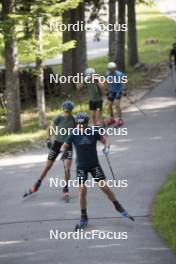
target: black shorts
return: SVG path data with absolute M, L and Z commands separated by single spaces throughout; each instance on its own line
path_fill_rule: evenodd
M 102 111 L 103 104 L 103 100 L 99 101 L 91 101 L 90 99 L 89 104 L 89 110 L 92 111 Z
M 122 92 L 115 92 L 109 91 L 108 94 L 108 100 L 113 102 L 115 100 L 120 100 L 122 96 Z
M 60 149 L 63 143 L 59 142 L 55 140 L 53 143 L 48 155 L 48 160 L 55 161 L 55 160 L 58 156 L 60 152 Z M 68 159 L 70 159 L 71 161 L 72 157 L 72 147 L 73 146 L 69 147 L 67 151 L 65 153 L 63 160 Z
M 90 173 L 93 178 L 94 178 L 96 182 L 99 182 L 101 180 L 105 180 L 106 178 L 104 172 L 101 167 L 102 166 L 98 165 L 90 169 L 85 169 L 77 168 L 77 177 L 79 180 L 79 184 L 84 183 L 88 178 L 88 173 Z

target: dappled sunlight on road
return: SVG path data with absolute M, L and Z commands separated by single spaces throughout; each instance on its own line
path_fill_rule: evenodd
M 46 202 L 38 203 L 38 205 L 48 207 L 53 207 L 58 206 L 58 202 L 57 201 L 55 202 Z
M 173 106 L 176 106 L 176 99 L 174 100 L 173 101 L 173 97 L 156 97 L 158 98 L 152 97 L 154 98 L 151 98 L 145 101 L 147 102 L 141 107 L 146 110 L 160 108 L 165 108 Z
M 0 241 L 0 246 L 9 245 L 22 243 L 25 241 L 17 241 L 13 240 L 15 241 Z
M 136 102 L 135 104 L 131 104 L 128 108 L 124 110 L 124 113 L 133 113 L 133 115 L 137 115 L 136 116 L 140 114 L 142 115 L 142 114 L 147 116 L 146 110 L 154 110 L 151 112 L 156 113 L 157 113 L 163 109 L 169 108 L 167 109 L 171 110 L 174 110 L 174 108 L 172 107 L 176 106 L 176 96 L 175 98 L 171 97 L 154 97 L 146 99 L 145 98 L 145 103 L 142 104 L 140 101 L 140 103 Z M 141 110 L 145 113 L 143 113 L 139 110 Z
M 0 258 L 10 258 L 8 257 L 15 258 L 19 258 L 27 256 L 37 255 L 39 253 L 45 253 L 47 254 L 49 252 L 54 252 L 54 250 L 50 249 L 52 250 L 47 249 L 49 250 L 46 249 L 44 250 L 38 250 L 26 252 L 21 252 L 17 253 L 15 252 L 11 253 L 3 254 L 0 255 Z M 23 242 L 24 244 L 24 241 Z
M 162 140 L 162 137 L 160 136 L 154 136 L 156 137 L 151 137 L 148 139 L 153 140 Z
M 43 153 L 45 154 L 32 154 L 26 155 L 26 154 L 18 156 L 15 156 L 7 158 L 0 159 L 0 166 L 2 167 L 18 165 L 25 164 L 31 164 L 28 168 L 31 166 L 34 166 L 30 163 L 40 163 L 46 161 L 47 155 L 47 153 Z
M 132 139 L 128 139 L 124 138 L 126 139 L 117 139 L 118 142 L 132 142 L 134 140 Z

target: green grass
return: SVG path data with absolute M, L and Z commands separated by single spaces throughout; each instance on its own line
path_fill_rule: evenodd
M 47 134 L 45 129 L 39 129 L 38 124 L 38 117 L 37 110 L 33 109 L 33 110 L 24 111 L 22 115 L 21 114 L 22 124 L 22 128 L 20 132 L 15 134 L 13 133 L 9 134 L 5 132 L 5 130 L 4 125 L 0 126 L 0 153 L 14 153 L 20 150 L 23 150 L 31 146 L 35 146 L 35 144 L 40 144 L 46 140 Z M 61 113 L 60 109 L 51 110 L 51 107 L 47 107 L 47 113 L 46 117 L 48 125 L 49 124 L 53 118 L 57 115 Z M 80 105 L 78 99 L 74 99 L 76 105 L 75 109 L 75 113 L 80 111 Z M 88 112 L 88 107 L 86 103 L 82 101 L 81 106 L 82 111 L 84 111 Z M 60 104 L 61 106 L 61 100 L 60 98 L 56 98 L 58 107 Z
M 175 30 L 176 22 L 166 17 L 161 14 L 153 7 L 147 7 L 140 4 L 137 9 L 137 20 L 138 40 L 139 52 L 141 61 L 151 64 L 159 63 L 163 61 L 168 60 L 168 56 L 170 48 L 172 43 L 176 41 L 176 32 Z M 158 44 L 145 45 L 145 41 L 149 39 L 155 39 L 159 41 Z
M 21 132 L 14 134 L 15 133 L 10 134 L 6 133 L 5 130 L 4 126 L 0 126 L 0 152 L 1 154 L 6 153 L 14 153 L 20 150 L 23 150 L 30 146 L 41 145 L 41 142 L 44 146 L 44 140 L 45 142 L 47 136 L 46 129 L 39 129 L 38 124 L 38 116 L 37 109 L 34 108 L 27 111 L 24 111 L 22 115 L 21 114 L 22 124 Z M 46 116 L 47 122 L 47 124 L 50 124 L 51 120 L 57 115 L 61 113 L 59 106 L 61 106 L 62 100 L 62 98 L 56 97 L 55 100 L 57 103 L 58 108 L 53 110 L 52 108 L 53 106 L 51 102 L 48 102 L 47 112 Z M 87 96 L 85 93 L 83 98 L 81 98 L 81 103 L 79 100 L 76 96 L 77 95 L 72 95 L 74 96 L 73 100 L 75 104 L 74 113 L 75 114 L 81 111 L 87 112 L 88 114 L 88 105 L 86 101 Z M 106 103 L 104 106 L 104 116 L 107 116 L 108 110 L 108 106 Z
M 161 236 L 174 251 L 176 251 L 176 170 L 169 175 L 166 181 L 157 195 L 155 199 L 154 204 L 152 211 L 152 221 L 155 227 Z
M 46 131 L 41 129 L 38 129 L 38 124 L 37 113 L 28 113 L 26 112 L 21 115 L 23 125 L 20 133 L 15 134 L 11 134 L 5 133 L 4 127 L 2 125 L 0 128 L 0 138 L 1 142 L 0 147 L 0 153 L 4 153 L 5 152 L 9 153 L 13 153 L 19 150 L 25 149 L 27 147 L 35 142 L 40 142 L 46 138 Z

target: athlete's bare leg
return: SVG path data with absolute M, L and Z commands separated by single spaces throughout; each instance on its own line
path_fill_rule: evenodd
M 81 210 L 84 209 L 86 209 L 87 205 L 86 207 L 87 203 L 86 198 L 87 193 L 87 189 L 85 185 L 79 187 L 79 191 L 80 197 L 79 195 L 80 202 L 80 206 Z
M 114 193 L 107 185 L 108 184 L 104 184 L 104 186 L 99 188 L 106 194 L 110 201 L 114 202 L 115 200 L 116 202 L 116 197 Z M 106 183 L 105 180 L 104 182 Z
M 90 113 L 91 119 L 93 125 L 96 125 L 96 111 L 92 111 L 91 109 Z
M 113 107 L 113 102 L 109 100 L 108 103 L 109 110 L 109 114 L 111 118 L 114 118 Z
M 96 124 L 99 125 L 103 125 L 104 121 L 103 123 L 102 111 L 98 110 L 96 112 Z
M 118 117 L 121 118 L 122 117 L 122 113 L 120 105 L 120 100 L 115 100 L 115 104 Z
M 65 173 L 64 178 L 65 181 L 68 186 L 68 180 L 70 179 L 71 171 L 72 160 L 70 159 L 66 159 L 63 161 Z
M 47 160 L 44 168 L 41 173 L 39 177 L 39 180 L 42 181 L 46 176 L 49 170 L 50 170 L 54 163 L 55 162 L 51 160 Z

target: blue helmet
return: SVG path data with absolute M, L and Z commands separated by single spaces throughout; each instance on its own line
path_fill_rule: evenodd
M 68 100 L 64 101 L 62 104 L 62 108 L 66 110 L 72 111 L 74 107 L 74 105 L 72 101 Z
M 75 118 L 75 120 L 77 124 L 84 124 L 88 123 L 89 119 L 88 115 L 86 114 L 88 113 L 82 112 L 81 112 L 77 114 Z

